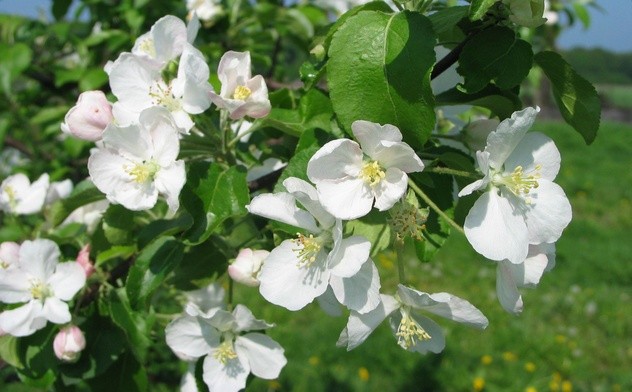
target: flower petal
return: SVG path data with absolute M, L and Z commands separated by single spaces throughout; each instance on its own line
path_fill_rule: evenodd
M 198 317 L 184 316 L 174 320 L 167 325 L 165 332 L 167 345 L 178 355 L 184 355 L 188 357 L 197 358 L 210 353 L 213 347 L 218 346 L 220 336 L 217 330 L 214 328 L 203 319 Z
M 389 124 L 382 125 L 364 120 L 358 120 L 353 122 L 351 126 L 353 134 L 359 142 L 364 153 L 371 157 L 373 159 L 378 159 L 375 155 L 376 151 L 379 147 L 381 142 L 385 141 L 392 142 L 402 142 L 402 135 L 400 131 L 396 126 Z
M 381 301 L 379 305 L 373 310 L 363 315 L 351 310 L 348 322 L 344 330 L 342 331 L 336 344 L 339 347 L 347 346 L 347 351 L 351 350 L 363 343 L 368 337 L 387 316 L 399 308 L 399 303 L 392 296 L 386 295 L 380 295 Z
M 53 292 L 55 297 L 68 302 L 85 284 L 86 280 L 86 275 L 84 270 L 78 262 L 65 262 L 57 264 L 55 271 L 50 277 L 47 282 Z
M 247 358 L 252 373 L 256 376 L 261 378 L 270 380 L 278 377 L 283 367 L 287 364 L 287 360 L 284 355 L 284 349 L 275 341 L 268 336 L 260 333 L 250 333 L 237 337 L 235 343 L 235 350 L 239 357 L 243 357 Z
M 290 310 L 299 310 L 311 302 L 325 291 L 328 285 L 330 275 L 330 271 L 324 267 L 324 251 L 320 251 L 312 265 L 301 267 L 295 250 L 300 246 L 291 240 L 285 240 L 279 246 L 272 250 L 262 267 L 260 277 L 260 292 L 265 299 L 274 304 L 282 306 Z
M 296 206 L 296 200 L 293 195 L 283 192 L 272 194 L 262 194 L 254 197 L 246 208 L 250 213 L 291 225 L 297 227 L 302 228 L 312 233 L 318 233 L 320 230 L 313 216 L 307 211 L 300 209 Z
M 60 250 L 56 243 L 47 239 L 37 239 L 32 241 L 24 241 L 21 246 L 19 255 L 20 259 L 19 268 L 42 282 L 46 282 L 55 270 L 60 256 Z
M 308 163 L 307 170 L 307 174 L 309 178 L 318 188 L 320 183 L 324 181 L 339 181 L 350 178 L 355 178 L 361 170 L 363 157 L 361 148 L 356 142 L 346 139 L 338 139 L 329 142 L 322 146 L 312 157 Z
M 361 314 L 374 310 L 380 303 L 380 279 L 378 271 L 373 261 L 370 258 L 355 275 L 347 278 L 342 278 L 338 276 L 332 275 L 330 279 L 330 285 L 335 295 L 339 302 L 348 308 Z
M 490 259 L 498 261 L 506 259 L 516 263 L 522 262 L 527 255 L 528 249 L 529 235 L 526 224 L 521 214 L 517 213 L 506 199 L 498 195 L 496 190 L 492 189 L 481 196 L 471 208 L 464 222 L 464 229 L 467 239 L 477 252 Z
M 164 196 L 169 207 L 169 211 L 174 212 L 179 208 L 179 195 L 186 181 L 186 175 L 184 161 L 180 160 L 175 162 L 170 166 L 161 168 L 156 175 L 155 180 L 155 186 L 157 191 Z
M 18 268 L 4 271 L 0 274 L 0 301 L 7 304 L 27 302 L 32 299 L 32 295 L 30 291 L 31 287 L 30 281 L 33 276 Z
M 369 213 L 373 205 L 374 197 L 370 188 L 364 180 L 356 178 L 342 180 L 337 182 L 322 181 L 317 184 L 317 188 L 319 195 L 319 199 L 324 208 L 331 214 L 338 219 L 349 220 L 361 217 Z
M 398 289 L 398 294 L 402 303 L 417 309 L 423 310 L 457 322 L 462 323 L 479 328 L 486 328 L 488 321 L 486 317 L 475 307 L 472 304 L 465 300 L 445 292 L 430 294 L 418 291 L 399 284 Z
M 45 299 L 44 304 L 42 310 L 42 316 L 51 322 L 57 324 L 64 324 L 70 322 L 72 318 L 67 304 L 59 299 L 55 297 L 50 297 Z
M 283 181 L 283 185 L 289 193 L 291 193 L 320 224 L 324 228 L 328 228 L 334 225 L 335 219 L 333 216 L 324 209 L 319 200 L 317 190 L 312 185 L 305 181 L 295 177 L 289 177 Z
M 375 199 L 375 206 L 378 210 L 383 211 L 390 209 L 404 194 L 406 192 L 408 176 L 398 168 L 392 167 L 386 170 L 386 175 L 374 189 Z
M 396 142 L 382 141 L 378 146 L 371 158 L 378 161 L 382 167 L 387 168 L 395 167 L 407 173 L 414 172 L 420 172 L 424 169 L 424 164 L 414 151 L 408 144 L 401 142 Z
M 490 153 L 489 162 L 491 167 L 498 170 L 502 169 L 504 163 L 533 124 L 540 108 L 529 108 L 520 111 L 514 112 L 510 119 L 506 119 L 500 123 L 496 131 L 490 133 L 487 139 L 487 144 L 485 150 Z
M 525 175 L 536 170 L 536 165 L 540 165 L 537 171 L 541 178 L 553 181 L 558 174 L 560 167 L 561 157 L 559 151 L 552 139 L 542 133 L 536 132 L 529 132 L 523 138 L 505 162 L 505 171 L 511 172 L 516 166 L 521 166 Z
M 556 242 L 560 237 L 563 231 L 570 222 L 572 218 L 572 211 L 570 203 L 563 190 L 560 186 L 550 181 L 544 179 L 540 179 L 538 188 L 531 191 L 528 196 L 531 200 L 525 213 L 526 223 L 529 233 L 529 242 L 533 244 Z
M 42 317 L 42 306 L 41 301 L 31 301 L 21 306 L 11 310 L 6 310 L 0 313 L 0 328 L 5 332 L 17 337 L 27 336 L 42 328 L 46 325 L 46 319 Z
M 371 247 L 371 243 L 363 236 L 353 236 L 340 240 L 340 246 L 336 248 L 336 252 L 332 251 L 329 255 L 328 265 L 331 269 L 331 274 L 343 278 L 347 278 L 353 276 L 358 272 L 368 259 Z
M 512 272 L 512 266 L 520 268 L 523 264 L 514 264 L 508 261 L 500 261 L 497 266 L 496 287 L 497 298 L 505 311 L 515 314 L 522 312 L 523 306 L 523 302 L 520 294 L 518 290 L 517 285 Z
M 203 379 L 210 391 L 235 392 L 245 388 L 247 379 L 250 369 L 246 358 L 239 357 L 227 360 L 224 365 L 216 359 L 212 353 L 204 358 L 203 367 Z
M 244 305 L 238 304 L 233 311 L 233 315 L 236 322 L 238 326 L 233 330 L 238 333 L 246 331 L 257 330 L 262 330 L 270 328 L 275 325 L 266 322 L 262 320 L 256 319 L 250 310 L 246 307 Z
M 409 348 L 408 351 L 414 351 L 425 355 L 428 351 L 435 353 L 441 353 L 445 347 L 445 337 L 440 326 L 431 319 L 422 315 L 412 312 L 411 316 L 413 319 L 431 338 L 427 340 L 416 340 L 415 345 Z M 394 314 L 389 321 L 389 323 L 394 334 L 396 334 L 402 317 L 400 312 Z

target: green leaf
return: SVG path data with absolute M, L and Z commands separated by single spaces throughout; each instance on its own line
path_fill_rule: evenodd
M 7 334 L 8 335 L 0 336 L 0 358 L 5 362 L 14 367 L 19 368 L 24 367 L 20 359 L 18 351 L 18 338 Z
M 14 79 L 25 70 L 27 69 L 32 59 L 32 51 L 28 46 L 22 43 L 10 44 L 0 43 L 0 91 L 4 91 L 8 95 L 12 90 L 11 86 Z
M 369 214 L 361 218 L 346 222 L 345 227 L 345 233 L 348 234 L 359 235 L 363 236 L 369 240 L 371 244 L 371 256 L 374 257 L 378 253 L 388 248 L 391 241 L 391 231 L 386 218 L 386 214 L 372 210 Z
M 438 36 L 451 32 L 455 27 L 459 21 L 468 15 L 468 6 L 458 6 L 454 7 L 450 7 L 437 11 L 428 17 L 432 24 L 435 32 Z
M 213 276 L 220 275 L 226 271 L 228 265 L 228 261 L 226 257 L 211 239 L 190 249 L 183 255 L 183 260 L 178 264 L 168 282 L 173 285 L 179 290 L 183 290 L 188 291 L 197 289 L 210 283 Z
M 127 294 L 132 308 L 136 309 L 140 309 L 149 305 L 149 302 L 155 290 L 163 283 L 167 276 L 179 263 L 182 259 L 184 249 L 184 245 L 172 237 L 161 237 L 142 250 L 130 269 L 126 284 Z
M 491 81 L 502 90 L 510 89 L 520 84 L 527 76 L 531 68 L 533 60 L 533 54 L 531 46 L 528 42 L 516 38 L 514 31 L 505 27 L 492 27 L 473 36 L 465 45 L 459 57 L 459 66 L 456 71 L 465 78 L 461 87 L 468 93 L 475 93 L 483 89 Z
M 138 247 L 142 249 L 154 240 L 164 235 L 174 235 L 192 227 L 194 221 L 191 215 L 184 213 L 177 218 L 170 220 L 163 219 L 151 222 L 140 231 L 138 235 Z
M 58 361 L 53 350 L 53 340 L 58 327 L 51 324 L 49 325 L 29 336 L 20 339 L 18 343 L 18 348 L 19 362 L 25 366 L 20 370 L 20 374 L 34 382 L 30 385 L 41 385 L 40 383 L 54 382 L 54 376 L 52 381 L 47 373 L 51 372 L 56 373 Z
M 134 234 L 135 225 L 134 220 L 135 212 L 130 211 L 120 205 L 110 205 L 103 216 L 103 229 L 105 236 L 110 244 L 117 245 L 127 245 L 135 243 L 135 232 Z
M 332 26 L 329 30 L 326 36 L 323 44 L 326 49 L 330 47 L 333 36 L 344 23 L 351 17 L 363 11 L 380 11 L 386 13 L 393 13 L 393 10 L 385 2 L 381 1 L 372 1 L 365 4 L 352 8 L 348 11 L 340 16 L 337 20 Z
M 470 19 L 473 21 L 481 19 L 489 9 L 498 0 L 472 0 L 469 11 Z
M 79 87 L 81 91 L 97 90 L 107 83 L 108 79 L 108 76 L 103 69 L 99 67 L 100 68 L 90 68 L 84 73 L 79 81 Z
M 99 266 L 108 261 L 113 259 L 118 258 L 126 259 L 130 257 L 135 253 L 137 249 L 135 245 L 117 245 L 109 247 L 105 251 L 98 252 L 95 263 L 96 266 Z
M 590 27 L 591 21 L 590 14 L 586 6 L 585 5 L 578 2 L 574 2 L 572 5 L 574 11 L 576 16 L 577 16 L 582 23 L 582 24 L 585 30 L 589 27 Z
M 199 244 L 208 238 L 221 224 L 224 220 L 230 217 L 243 215 L 247 213 L 245 206 L 249 203 L 250 199 L 245 170 L 234 166 L 228 169 L 224 169 L 218 165 L 205 162 L 197 162 L 190 165 L 185 186 L 180 196 L 182 205 L 194 219 L 193 225 L 185 233 L 187 244 Z
M 535 57 L 535 62 L 540 66 L 551 83 L 554 98 L 565 121 L 581 134 L 587 144 L 592 144 L 598 132 L 601 115 L 601 101 L 593 85 L 581 76 L 557 53 L 548 51 L 538 53 Z
M 104 194 L 97 189 L 91 181 L 84 181 L 77 185 L 69 197 L 55 203 L 50 207 L 49 216 L 49 220 L 53 227 L 58 225 L 62 222 L 76 209 L 87 204 L 101 200 L 105 198 Z
M 131 354 L 125 354 L 120 357 L 105 373 L 98 377 L 87 381 L 91 388 L 91 392 L 108 392 L 115 391 L 138 392 L 143 392 L 149 390 L 149 383 L 145 369 L 142 366 Z
M 317 89 L 311 89 L 300 99 L 298 110 L 278 108 L 273 108 L 268 116 L 254 124 L 259 127 L 272 127 L 293 136 L 300 136 L 304 131 L 315 128 L 327 130 L 331 130 L 331 121 L 333 114 L 331 103 L 326 95 Z
M 406 11 L 394 15 L 376 11 L 363 11 L 347 19 L 334 35 L 329 50 L 330 57 L 327 67 L 330 95 L 334 110 L 344 128 L 349 130 L 352 122 L 359 119 L 385 124 L 393 124 L 401 130 L 405 141 L 415 147 L 421 147 L 428 138 L 435 122 L 434 99 L 430 85 L 430 73 L 435 61 L 434 45 L 436 40 L 431 22 L 423 15 Z
M 455 88 L 442 92 L 436 96 L 437 106 L 452 105 L 461 105 L 466 104 L 483 107 L 490 110 L 501 119 L 509 118 L 512 113 L 522 108 L 522 103 L 518 95 L 510 91 L 503 91 L 492 85 L 488 85 L 483 89 L 473 94 L 468 94 Z
M 108 301 L 110 315 L 113 321 L 125 334 L 130 348 L 138 360 L 144 362 L 148 349 L 152 343 L 150 337 L 151 328 L 153 324 L 153 318 L 149 317 L 145 314 L 137 313 L 132 310 L 127 296 L 125 290 L 121 288 L 117 290 L 112 290 Z
M 53 1 L 52 10 L 52 14 L 56 20 L 60 20 L 63 19 L 72 3 L 72 0 L 55 0 Z

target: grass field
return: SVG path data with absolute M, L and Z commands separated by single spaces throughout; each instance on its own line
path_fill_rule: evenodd
M 632 109 L 632 85 L 598 85 L 597 89 L 600 95 L 605 98 L 607 104 L 623 109 Z
M 454 234 L 432 264 L 412 266 L 409 274 L 418 276 L 416 287 L 427 292 L 446 291 L 467 298 L 484 312 L 491 322 L 484 332 L 436 319 L 446 330 L 448 347 L 441 355 L 422 356 L 405 352 L 398 347 L 388 327 L 384 324 L 360 347 L 348 353 L 334 345 L 346 319 L 328 317 L 313 306 L 307 311 L 292 313 L 276 307 L 253 308 L 257 316 L 276 321 L 278 326 L 269 333 L 283 345 L 290 360 L 279 381 L 252 380 L 252 390 L 367 391 L 589 391 L 632 391 L 632 316 L 629 306 L 632 290 L 632 127 L 614 123 L 605 123 L 592 147 L 584 145 L 580 137 L 563 123 L 538 123 L 535 128 L 551 136 L 556 142 L 562 154 L 562 168 L 557 181 L 565 190 L 572 203 L 574 218 L 557 245 L 557 265 L 553 271 L 545 275 L 537 289 L 524 291 L 525 310 L 519 317 L 504 313 L 495 299 L 495 266 L 476 254 L 461 235 Z M 257 290 L 238 289 L 238 299 L 254 305 L 259 303 Z M 383 268 L 393 267 L 390 257 L 386 255 L 378 260 Z M 388 287 L 393 282 L 383 282 Z

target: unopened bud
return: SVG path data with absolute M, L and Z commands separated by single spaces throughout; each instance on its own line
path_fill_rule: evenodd
M 89 258 L 90 252 L 90 244 L 86 244 L 80 251 L 76 258 L 76 262 L 83 268 L 87 278 L 91 276 L 94 273 L 95 269 L 93 264 Z
M 113 119 L 112 106 L 108 101 L 104 93 L 100 91 L 88 91 L 80 94 L 77 103 L 65 116 L 65 121 L 61 126 L 63 132 L 69 133 L 78 138 L 89 141 L 97 141 L 101 139 L 103 131 Z
M 83 333 L 77 326 L 71 325 L 60 330 L 54 339 L 53 346 L 56 357 L 62 361 L 67 362 L 73 362 L 77 361 L 86 344 L 85 338 Z
M 268 257 L 269 252 L 265 250 L 254 250 L 247 248 L 243 248 L 239 253 L 237 257 L 233 263 L 228 266 L 228 273 L 233 280 L 248 286 L 255 287 L 259 285 L 258 275 L 264 260 Z

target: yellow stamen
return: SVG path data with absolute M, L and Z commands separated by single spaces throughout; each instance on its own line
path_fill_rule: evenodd
M 15 190 L 10 185 L 6 185 L 4 189 L 4 191 L 7 195 L 9 200 L 9 205 L 11 209 L 15 209 L 17 205 L 17 200 Z
M 174 97 L 171 86 L 167 86 L 163 83 L 155 82 L 149 89 L 149 94 L 152 99 L 152 104 L 162 106 L 166 108 L 171 112 L 181 109 L 181 103 L 178 99 Z
M 49 286 L 45 284 L 38 280 L 31 282 L 31 286 L 30 291 L 33 299 L 38 299 L 43 300 L 49 297 L 53 294 Z
M 139 48 L 141 51 L 152 57 L 156 57 L 156 52 L 154 43 L 153 39 L 149 38 L 147 38 L 140 43 Z
M 373 187 L 380 183 L 385 176 L 385 172 L 384 171 L 377 161 L 372 161 L 368 162 L 365 162 L 360 172 L 359 177 L 363 179 L 367 184 Z
M 300 267 L 310 267 L 315 261 L 317 255 L 322 248 L 323 242 L 319 237 L 314 237 L 311 233 L 308 237 L 300 233 L 297 233 L 297 239 L 293 240 L 293 242 L 300 246 L 293 250 L 296 254 L 299 260 L 298 265 Z
M 147 162 L 143 161 L 142 163 L 138 163 L 131 167 L 124 167 L 125 172 L 129 174 L 133 179 L 136 182 L 140 184 L 154 180 L 155 176 L 161 167 L 153 161 L 149 161 Z
M 522 166 L 517 166 L 510 175 L 496 175 L 494 182 L 497 185 L 503 185 L 517 196 L 525 197 L 532 189 L 536 189 L 539 185 L 538 181 L 541 177 L 539 172 L 541 169 L 541 165 L 537 164 L 533 172 L 525 174 Z M 527 205 L 531 202 L 531 199 L 526 198 Z
M 230 341 L 224 341 L 217 349 L 213 354 L 213 357 L 219 361 L 223 366 L 230 360 L 237 358 L 237 355 L 233 347 L 232 340 Z
M 242 85 L 238 85 L 240 86 L 237 86 L 233 94 L 233 99 L 245 101 L 248 97 L 249 98 L 252 93 L 252 91 L 247 87 Z
M 431 336 L 411 317 L 408 311 L 402 309 L 402 319 L 400 322 L 396 335 L 398 338 L 398 343 L 403 349 L 408 349 L 414 346 L 419 341 L 430 340 Z

